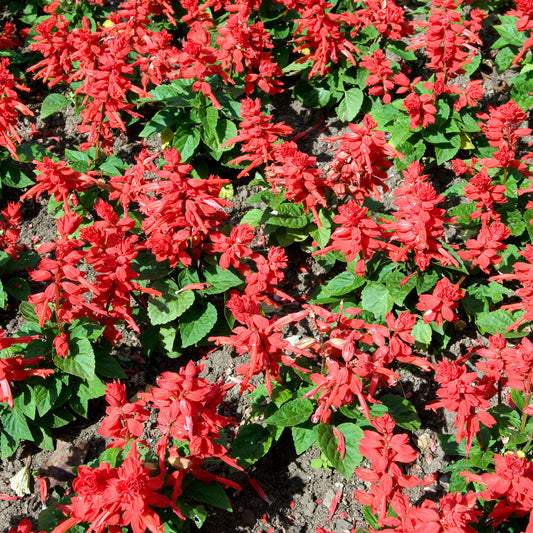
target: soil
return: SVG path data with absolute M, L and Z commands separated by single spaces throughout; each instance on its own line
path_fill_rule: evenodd
M 291 533 L 314 533 L 318 525 L 338 533 L 355 530 L 364 526 L 361 506 L 353 498 L 353 490 L 367 488 L 365 483 L 354 477 L 348 481 L 334 470 L 311 466 L 313 461 L 320 458 L 320 452 L 315 446 L 297 457 L 288 429 L 263 459 L 259 460 L 246 474 L 258 481 L 267 496 L 265 501 L 251 487 L 245 474 L 227 469 L 221 473 L 243 486 L 243 491 L 229 491 L 233 507 L 232 513 L 212 508 L 201 531 L 205 533 L 253 533 L 270 530 Z M 0 492 L 10 494 L 9 481 L 29 460 L 30 471 L 49 478 L 51 484 L 67 484 L 72 477 L 71 468 L 89 462 L 100 454 L 107 442 L 96 433 L 106 407 L 102 400 L 94 400 L 90 408 L 91 418 L 56 434 L 59 440 L 55 452 L 35 450 L 30 444 L 23 444 L 12 457 L 0 461 Z M 425 405 L 433 398 L 432 377 L 422 373 L 403 373 L 401 386 L 394 392 L 407 397 L 414 403 L 423 427 L 411 435 L 411 443 L 421 450 L 417 461 L 409 466 L 409 472 L 419 476 L 437 474 L 447 463 L 447 459 L 437 440 L 437 433 L 455 433 L 451 421 L 440 414 L 425 410 Z M 320 138 L 342 134 L 346 129 L 334 118 L 326 118 L 323 122 L 321 113 L 304 108 L 300 103 L 282 95 L 274 98 L 271 112 L 275 121 L 283 121 L 297 132 L 308 131 L 309 135 L 299 142 L 300 149 L 315 156 L 320 167 L 325 171 L 331 158 L 331 148 Z M 43 137 L 41 142 L 60 158 L 66 149 L 81 142 L 75 128 L 78 121 L 74 109 L 68 108 L 46 120 L 24 118 L 27 135 L 32 122 L 39 130 L 61 138 L 59 143 L 50 137 Z M 24 226 L 20 240 L 29 247 L 55 239 L 55 224 L 44 200 L 34 204 L 27 202 L 24 212 Z M 137 354 L 140 360 L 139 371 L 129 382 L 130 390 L 137 391 L 152 383 L 159 373 L 166 370 L 177 370 L 187 359 L 170 360 L 154 359 L 148 362 L 139 352 L 139 340 L 133 334 L 117 349 L 125 355 Z M 39 496 L 39 484 L 32 482 L 33 493 L 14 501 L 0 500 L 0 532 L 6 532 L 25 518 L 30 518 L 36 527 L 36 516 L 42 508 Z M 228 350 L 221 349 L 209 354 L 203 376 L 213 382 L 222 376 L 227 377 L 235 366 L 234 358 Z M 502 97 L 501 85 L 508 82 L 496 74 L 496 70 L 488 67 L 483 79 L 488 103 L 495 106 Z M 316 263 L 308 274 L 292 274 L 296 294 L 302 297 L 311 293 L 321 273 Z M 239 397 L 236 391 L 229 391 L 224 407 L 239 421 L 247 414 L 247 397 Z M 446 475 L 439 475 L 436 483 L 423 489 L 413 489 L 413 501 L 433 495 L 436 499 L 447 490 Z M 236 220 L 251 206 L 245 202 L 251 193 L 245 185 L 236 188 L 232 218 Z M 23 321 L 14 308 L 2 315 L 0 325 L 9 334 L 17 331 Z M 456 357 L 464 353 L 472 344 L 466 329 L 451 343 L 450 356 Z M 117 150 L 119 155 L 130 160 L 137 149 L 133 141 L 123 138 L 118 141 Z M 342 496 L 332 520 L 328 521 L 330 504 L 338 490 L 342 490 Z M 42 98 L 35 87 L 25 103 L 33 109 Z M 160 139 L 156 135 L 148 140 L 153 150 L 160 149 Z M 440 184 L 441 175 L 434 178 L 436 188 L 442 188 L 450 182 Z M 292 267 L 300 260 L 297 250 L 293 249 Z M 393 197 L 384 197 L 383 203 L 390 208 Z M 38 85 L 38 91 L 45 91 L 44 86 Z M 399 180 L 397 173 L 390 179 Z M 9 200 L 5 195 L 2 202 Z

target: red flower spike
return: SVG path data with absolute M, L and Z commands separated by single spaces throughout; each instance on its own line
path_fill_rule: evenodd
M 441 326 L 444 320 L 454 322 L 458 320 L 458 316 L 452 311 L 458 307 L 458 302 L 467 293 L 460 289 L 458 285 L 451 283 L 447 278 L 443 278 L 437 282 L 432 295 L 424 294 L 419 296 L 419 301 L 416 306 L 418 310 L 425 311 L 423 317 L 424 323 L 436 322 L 437 326 Z
M 335 137 L 326 137 L 321 140 L 331 142 L 341 141 L 334 160 L 330 165 L 330 169 L 327 178 L 336 185 L 332 186 L 339 197 L 343 194 L 353 195 L 358 202 L 362 203 L 365 197 L 375 195 L 379 200 L 380 196 L 379 186 L 386 192 L 390 192 L 385 182 L 388 178 L 387 171 L 392 165 L 391 158 L 403 158 L 403 155 L 386 142 L 384 133 L 375 129 L 378 125 L 368 113 L 363 119 L 362 125 L 349 124 L 350 133 Z

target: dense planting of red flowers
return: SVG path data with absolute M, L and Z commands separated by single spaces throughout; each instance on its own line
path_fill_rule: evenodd
M 533 100 L 533 21 L 531 1 L 495 2 L 452 0 L 421 1 L 415 14 L 403 2 L 368 0 L 126 0 L 118 4 L 98 0 L 12 0 L 0 11 L 0 185 L 9 190 L 0 212 L 0 308 L 22 325 L 0 323 L 0 453 L 4 461 L 26 440 L 41 448 L 54 448 L 55 429 L 92 414 L 92 400 L 104 396 L 107 405 L 97 433 L 106 439 L 106 450 L 88 465 L 80 465 L 70 486 L 50 488 L 42 477 L 43 528 L 54 533 L 73 531 L 155 533 L 188 531 L 193 520 L 201 528 L 207 513 L 201 502 L 231 509 L 229 496 L 247 488 L 235 478 L 261 458 L 289 427 L 298 455 L 314 445 L 320 449 L 320 467 L 333 468 L 358 485 L 352 495 L 370 531 L 471 533 L 501 526 L 507 531 L 533 531 L 533 342 L 528 338 L 533 320 L 533 210 L 529 115 Z M 46 203 L 56 237 L 23 236 L 31 229 L 25 216 L 33 202 Z M 47 118 L 68 108 L 76 115 L 75 128 L 56 145 Z M 439 446 L 446 454 L 449 485 L 433 470 L 421 474 L 422 454 Z M 207 360 L 217 348 L 233 358 L 225 374 L 212 379 L 198 355 Z M 249 416 L 228 416 L 224 407 L 229 390 L 249 403 Z M 301 132 L 285 103 L 294 99 L 314 126 Z M 506 73 L 510 93 L 489 93 L 487 80 Z M 323 521 L 333 521 L 344 492 L 337 489 Z M 422 425 L 430 415 L 449 425 L 447 434 Z M 173 369 L 158 374 L 157 361 L 181 357 Z M 24 518 L 9 533 L 31 533 L 34 523 Z M 137 347 L 133 357 L 116 355 L 133 337 Z M 9 502 L 30 490 L 11 483 L 18 496 L 0 495 Z M 259 496 L 269 501 L 257 480 L 247 477 Z M 422 384 L 414 396 L 405 392 L 418 379 Z M 331 533 L 315 523 L 316 533 Z

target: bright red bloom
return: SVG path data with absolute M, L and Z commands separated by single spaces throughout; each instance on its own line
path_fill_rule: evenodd
M 495 454 L 493 458 L 495 465 L 495 472 L 486 473 L 479 475 L 468 472 L 461 473 L 469 481 L 473 481 L 487 487 L 478 494 L 485 501 L 499 500 L 489 515 L 489 519 L 493 520 L 494 527 L 500 525 L 513 513 L 520 517 L 530 514 L 529 524 L 526 531 L 531 531 L 532 521 L 531 510 L 533 506 L 533 463 L 521 456 L 521 452 L 508 452 L 504 455 Z
M 255 237 L 255 231 L 253 227 L 245 223 L 232 228 L 229 238 L 221 233 L 214 234 L 211 238 L 211 244 L 207 244 L 206 246 L 210 252 L 222 252 L 218 262 L 220 267 L 225 270 L 232 266 L 242 274 L 248 272 L 249 268 L 240 261 L 251 256 L 253 252 L 250 246 Z
M 487 411 L 491 406 L 489 400 L 496 392 L 491 382 L 480 382 L 473 384 L 479 378 L 475 372 L 466 373 L 466 367 L 443 359 L 436 368 L 437 374 L 435 380 L 442 384 L 436 394 L 440 399 L 427 405 L 426 409 L 436 410 L 441 407 L 457 414 L 454 424 L 457 429 L 456 442 L 460 443 L 466 436 L 465 450 L 468 455 L 474 436 L 479 432 L 479 422 L 483 423 L 487 427 L 491 427 L 497 422 Z
M 379 48 L 372 56 L 363 56 L 359 66 L 366 68 L 370 74 L 366 80 L 366 86 L 370 88 L 368 92 L 373 95 L 381 95 L 384 103 L 387 104 L 391 102 L 391 97 L 390 92 L 395 86 L 392 80 L 393 71 L 390 67 L 390 61 L 386 60 L 384 52 Z
M 240 122 L 239 126 L 238 135 L 226 141 L 222 146 L 231 146 L 239 142 L 244 144 L 241 147 L 242 155 L 235 158 L 228 163 L 233 164 L 238 164 L 245 161 L 252 161 L 249 165 L 238 174 L 238 177 L 247 176 L 250 170 L 263 164 L 273 160 L 272 153 L 275 143 L 279 137 L 286 137 L 292 133 L 292 128 L 286 125 L 282 122 L 273 124 L 270 121 L 272 117 L 261 112 L 261 103 L 258 97 L 254 100 L 247 98 L 241 102 L 241 115 L 244 120 Z
M 24 245 L 18 243 L 18 241 L 21 230 L 20 222 L 22 215 L 20 211 L 21 207 L 21 203 L 15 203 L 9 202 L 6 208 L 1 211 L 2 219 L 0 219 L 0 250 L 8 254 L 15 260 L 19 257 L 18 253 L 24 249 Z
M 354 196 L 358 202 L 362 202 L 364 198 L 373 194 L 380 199 L 379 186 L 385 192 L 390 192 L 385 182 L 388 178 L 387 170 L 393 165 L 391 158 L 403 158 L 402 154 L 385 141 L 385 133 L 376 129 L 377 124 L 368 113 L 364 118 L 361 125 L 349 124 L 351 132 L 339 136 L 322 138 L 323 141 L 332 142 L 340 141 L 334 161 L 330 165 L 330 170 L 327 177 L 331 181 L 335 183 L 334 190 L 340 196 L 347 194 Z
M 303 205 L 305 212 L 312 211 L 313 219 L 318 228 L 322 226 L 316 206 L 327 206 L 326 194 L 331 188 L 332 184 L 322 176 L 322 172 L 316 165 L 316 158 L 298 150 L 296 143 L 292 142 L 283 142 L 273 146 L 272 158 L 274 163 L 266 167 L 265 172 L 267 181 L 272 184 L 274 191 L 279 185 L 285 189 L 284 196 L 295 203 Z
M 348 262 L 353 262 L 359 255 L 359 260 L 355 268 L 357 275 L 363 275 L 365 271 L 365 260 L 370 259 L 375 252 L 387 248 L 387 243 L 383 240 L 384 236 L 381 228 L 375 220 L 368 216 L 368 208 L 360 205 L 354 200 L 350 200 L 346 205 L 339 206 L 339 214 L 333 217 L 333 221 L 339 225 L 331 236 L 331 244 L 312 254 L 314 255 L 323 255 L 333 250 L 337 250 L 344 254 Z
M 437 111 L 436 107 L 434 105 L 434 99 L 432 95 L 426 94 L 419 95 L 415 92 L 411 92 L 404 100 L 402 105 L 406 110 L 410 117 L 410 128 L 413 129 L 420 127 L 424 128 L 435 122 L 435 115 Z
M 91 530 L 97 533 L 103 533 L 107 526 L 116 531 L 123 527 L 131 526 L 133 533 L 145 533 L 147 529 L 152 533 L 163 533 L 164 527 L 158 515 L 151 507 L 172 507 L 178 516 L 184 519 L 179 510 L 169 499 L 158 492 L 163 485 L 162 475 L 151 477 L 149 469 L 145 467 L 137 452 L 136 443 L 134 442 L 127 457 L 119 468 L 110 468 L 109 463 L 102 463 L 95 469 L 83 466 L 79 467 L 77 478 L 73 482 L 73 488 L 76 494 L 69 505 L 57 506 L 71 517 L 59 524 L 51 533 L 64 533 L 75 524 L 82 522 L 91 522 Z
M 66 162 L 60 161 L 56 163 L 45 156 L 42 162 L 36 161 L 32 161 L 36 165 L 35 169 L 38 173 L 36 178 L 38 183 L 29 189 L 25 194 L 21 196 L 21 200 L 32 198 L 39 198 L 43 192 L 54 197 L 56 202 L 62 202 L 66 212 L 70 211 L 69 201 L 72 201 L 73 207 L 77 207 L 77 197 L 72 193 L 85 191 L 96 184 L 96 179 L 90 174 L 83 174 L 68 167 Z
M 17 528 L 14 528 L 10 529 L 8 533 L 33 533 L 32 530 L 32 525 L 30 521 L 31 520 L 25 519 L 18 524 Z M 43 533 L 45 532 L 41 532 L 39 533 Z
M 114 440 L 107 447 L 123 447 L 128 443 L 130 439 L 137 439 L 142 435 L 144 428 L 142 424 L 149 418 L 149 413 L 139 401 L 131 403 L 127 401 L 126 386 L 116 381 L 107 384 L 106 393 L 106 400 L 109 405 L 106 408 L 106 416 L 102 422 L 98 431 L 99 434 L 105 437 L 109 437 Z
M 10 382 L 15 381 L 22 381 L 31 376 L 39 376 L 44 378 L 49 375 L 55 372 L 51 369 L 31 369 L 26 367 L 36 365 L 42 361 L 44 357 L 31 358 L 25 359 L 21 356 L 0 358 L 0 402 L 7 403 L 9 407 L 13 408 L 13 399 L 10 386 Z M 5 332 L 0 329 L 0 349 L 3 349 L 14 344 L 28 344 L 34 339 L 39 337 L 37 335 L 28 337 L 10 338 L 4 338 Z
M 356 61 L 351 53 L 357 52 L 357 48 L 347 39 L 340 29 L 342 16 L 331 13 L 332 4 L 324 0 L 316 0 L 306 4 L 305 8 L 301 13 L 301 18 L 294 21 L 297 25 L 293 35 L 301 35 L 293 40 L 298 45 L 293 51 L 298 52 L 306 50 L 307 54 L 296 61 L 302 63 L 312 58 L 313 65 L 309 74 L 309 79 L 317 74 L 322 76 L 331 69 L 327 62 L 338 63 L 343 55 L 355 67 Z
M 421 270 L 425 270 L 433 258 L 444 265 L 452 264 L 457 265 L 456 259 L 442 246 L 441 241 L 445 239 L 444 222 L 453 222 L 454 218 L 444 219 L 445 210 L 436 206 L 445 199 L 442 195 L 438 195 L 432 185 L 426 181 L 428 176 L 422 174 L 423 169 L 418 162 L 412 162 L 404 172 L 404 185 L 395 189 L 394 194 L 398 197 L 393 203 L 400 209 L 392 214 L 396 221 L 384 220 L 381 226 L 384 230 L 393 232 L 387 236 L 391 242 L 397 241 L 404 247 L 389 246 L 389 255 L 394 262 L 406 261 L 411 250 L 415 253 L 414 261 Z
M 452 311 L 458 307 L 458 302 L 467 293 L 460 289 L 458 285 L 452 283 L 446 278 L 442 278 L 437 283 L 433 291 L 432 295 L 425 294 L 419 295 L 419 301 L 416 306 L 418 310 L 425 311 L 423 317 L 424 323 L 429 323 L 436 320 L 437 326 L 441 326 L 444 320 L 451 322 L 458 321 L 458 316 Z
M 8 69 L 10 62 L 8 58 L 2 57 L 0 60 L 0 146 L 4 146 L 14 158 L 18 159 L 16 151 L 16 143 L 20 143 L 22 140 L 17 130 L 17 122 L 19 113 L 26 115 L 33 116 L 33 112 L 20 101 L 16 89 L 24 91 L 30 90 L 23 85 L 16 83 L 14 75 L 10 74 Z
M 489 273 L 489 266 L 499 264 L 502 258 L 497 254 L 508 247 L 502 242 L 510 236 L 510 231 L 502 222 L 496 221 L 488 226 L 482 226 L 476 239 L 468 239 L 465 244 L 466 250 L 462 250 L 458 251 L 458 255 L 464 260 L 472 260 L 472 264 L 480 267 L 484 272 Z
M 500 215 L 494 209 L 494 204 L 507 203 L 507 198 L 504 194 L 506 189 L 504 185 L 493 185 L 492 180 L 488 175 L 488 170 L 484 167 L 469 180 L 469 184 L 464 185 L 465 196 L 471 200 L 477 201 L 476 206 L 476 211 L 470 215 L 471 219 L 481 218 L 482 223 L 486 224 L 490 220 L 500 220 Z

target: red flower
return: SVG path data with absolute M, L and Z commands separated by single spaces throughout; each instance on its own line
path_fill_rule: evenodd
M 484 272 L 489 273 L 489 266 L 499 264 L 502 258 L 497 254 L 508 247 L 502 242 L 510 236 L 510 230 L 501 222 L 496 221 L 488 226 L 482 226 L 476 239 L 468 239 L 465 244 L 466 250 L 458 251 L 458 255 L 464 260 L 472 260 L 472 264 L 480 267 Z
M 379 186 L 386 192 L 390 191 L 385 182 L 388 178 L 387 170 L 393 165 L 389 158 L 403 158 L 402 154 L 385 141 L 385 133 L 375 129 L 378 125 L 368 113 L 363 119 L 362 125 L 349 124 L 350 132 L 340 136 L 323 138 L 323 141 L 332 142 L 341 141 L 327 177 L 331 181 L 335 183 L 334 188 L 338 195 L 347 194 L 353 195 L 361 203 L 364 198 L 373 194 L 380 199 Z
M 465 365 L 460 365 L 455 362 L 450 362 L 446 360 L 442 360 L 437 367 L 437 374 L 435 380 L 442 384 L 436 394 L 440 399 L 427 405 L 426 409 L 436 410 L 441 407 L 458 414 L 453 425 L 457 427 L 456 442 L 460 443 L 466 436 L 465 448 L 468 455 L 474 437 L 479 431 L 479 422 L 483 423 L 487 427 L 491 427 L 497 422 L 487 411 L 491 406 L 489 400 L 496 392 L 491 382 L 480 382 L 473 384 L 478 378 L 475 372 L 467 373 Z
M 350 200 L 347 204 L 339 206 L 339 214 L 333 217 L 333 221 L 340 225 L 334 231 L 331 237 L 331 244 L 320 250 L 313 253 L 313 256 L 318 255 L 323 255 L 333 250 L 337 250 L 344 254 L 348 262 L 352 262 L 359 256 L 359 260 L 355 267 L 356 275 L 363 275 L 365 271 L 365 260 L 370 259 L 376 251 L 384 249 L 388 247 L 387 243 L 383 240 L 383 233 L 380 227 L 376 221 L 367 215 L 368 208 L 361 206 L 354 200 Z
M 437 326 L 441 326 L 444 320 L 454 322 L 458 320 L 458 316 L 452 311 L 458 307 L 458 302 L 467 293 L 460 289 L 458 285 L 452 283 L 446 278 L 442 278 L 437 283 L 433 291 L 432 295 L 424 294 L 419 296 L 419 301 L 416 306 L 418 310 L 425 311 L 423 318 L 425 324 L 436 320 Z
M 433 103 L 434 99 L 432 95 L 428 94 L 424 94 L 420 96 L 414 92 L 410 92 L 404 100 L 402 107 L 404 107 L 411 118 L 410 123 L 410 128 L 415 129 L 420 126 L 424 128 L 435 122 L 435 116 L 437 110 Z
M 379 48 L 372 56 L 363 56 L 360 63 L 360 66 L 366 68 L 370 74 L 366 80 L 366 86 L 371 87 L 369 90 L 369 94 L 376 95 L 381 95 L 384 103 L 387 104 L 391 102 L 391 96 L 389 92 L 394 88 L 394 83 L 392 80 L 393 71 L 390 67 L 390 61 L 386 60 L 384 52 Z

